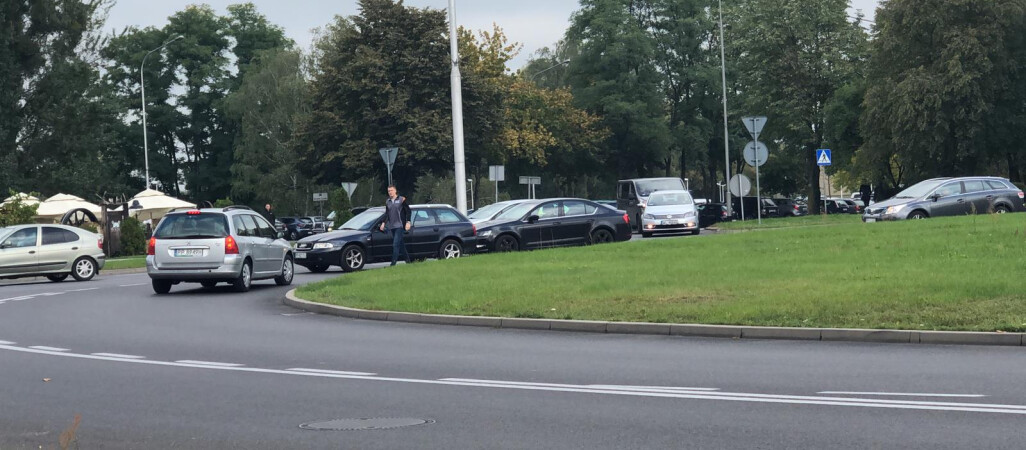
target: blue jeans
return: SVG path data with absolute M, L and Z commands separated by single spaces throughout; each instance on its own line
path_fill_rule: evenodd
M 388 231 L 392 236 L 393 244 L 393 248 L 391 264 L 392 266 L 396 265 L 401 251 L 405 259 L 406 264 L 412 262 L 408 253 L 404 239 L 404 228 L 398 228 L 396 229 L 389 229 Z

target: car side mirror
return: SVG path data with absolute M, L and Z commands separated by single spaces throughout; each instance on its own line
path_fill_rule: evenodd
M 275 235 L 277 239 L 283 239 L 284 237 L 284 232 L 278 231 Z
M 936 202 L 940 197 L 941 199 L 941 195 L 936 193 L 931 195 L 927 198 L 934 202 Z
M 530 223 L 534 223 L 541 219 L 540 218 L 538 215 L 530 215 L 532 216 L 528 217 L 528 222 Z
M 5 249 L 10 248 L 13 246 L 9 243 L 2 243 L 4 244 L 0 244 L 0 249 Z

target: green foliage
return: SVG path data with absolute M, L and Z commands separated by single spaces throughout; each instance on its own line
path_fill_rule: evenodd
M 213 208 L 222 208 L 235 205 L 237 204 L 229 197 L 225 197 L 227 198 L 222 198 L 218 199 L 213 202 Z
M 14 225 L 32 223 L 36 214 L 37 209 L 37 205 L 28 205 L 24 203 L 21 197 L 17 196 L 13 190 L 10 192 L 13 197 L 12 201 L 0 206 L 0 227 L 4 227 Z
M 143 224 L 135 218 L 129 217 L 120 222 L 120 232 L 121 248 L 120 255 L 125 256 L 140 255 L 145 253 L 147 244 Z
M 341 188 L 338 188 L 329 193 L 329 202 L 331 210 L 335 212 L 334 224 L 337 227 L 341 225 L 354 216 L 351 211 L 352 207 L 349 196 L 345 190 Z

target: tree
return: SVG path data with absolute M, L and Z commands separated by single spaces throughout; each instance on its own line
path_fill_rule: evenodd
M 329 193 L 330 209 L 335 212 L 334 223 L 336 229 L 353 217 L 352 211 L 352 207 L 349 194 L 342 188 L 337 188 Z
M 569 77 L 575 101 L 590 113 L 602 116 L 602 125 L 612 132 L 606 144 L 612 155 L 612 162 L 620 176 L 648 175 L 661 165 L 670 142 L 670 136 L 661 93 L 661 76 L 652 63 L 656 52 L 656 44 L 649 33 L 651 8 L 648 2 L 628 0 L 582 0 L 582 9 L 573 15 L 567 37 L 571 45 L 579 49 L 579 55 L 570 62 Z
M 859 157 L 871 164 L 877 173 L 888 174 L 892 167 L 899 167 L 909 182 L 933 176 L 973 175 L 982 170 L 995 170 L 1002 164 L 1011 178 L 1021 179 L 1022 143 L 1026 136 L 1026 75 L 1023 70 L 1026 53 L 1026 0 L 996 0 L 981 2 L 962 0 L 890 0 L 877 12 L 875 29 L 878 36 L 872 41 L 872 62 L 868 77 L 862 126 L 866 142 Z M 890 176 L 892 184 L 904 181 Z
M 146 232 L 141 222 L 137 218 L 129 217 L 123 220 L 120 225 L 120 237 L 121 245 L 119 254 L 124 256 L 139 255 L 146 253 Z
M 827 119 L 825 108 L 838 89 L 857 78 L 865 59 L 867 36 L 857 22 L 850 22 L 847 17 L 848 0 L 743 0 L 732 8 L 725 20 L 731 24 L 727 39 L 740 53 L 737 67 L 740 72 L 743 108 L 749 114 L 765 114 L 770 118 L 763 135 L 778 140 L 785 150 L 798 153 L 802 158 L 808 198 L 819 199 L 819 168 L 816 163 L 814 151 L 823 146 Z M 810 201 L 810 214 L 819 214 L 819 202 Z
M 12 201 L 0 205 L 0 227 L 32 223 L 35 217 L 38 205 L 31 205 L 25 204 L 22 198 L 16 195 L 16 191 L 10 190 L 9 193 L 13 197 Z

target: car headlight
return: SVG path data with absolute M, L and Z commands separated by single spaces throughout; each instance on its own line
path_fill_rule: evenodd
M 692 218 L 696 217 L 696 213 L 694 212 L 686 212 L 684 216 L 686 218 Z
M 479 233 L 479 237 L 489 237 L 493 235 L 493 231 L 491 230 L 487 230 Z
M 891 215 L 889 214 L 894 214 L 899 212 L 907 206 L 906 204 L 902 204 L 902 205 L 891 206 L 886 209 L 886 214 Z
M 647 219 L 650 220 L 654 219 L 654 216 L 651 214 L 645 214 L 641 217 L 643 217 L 643 219 Z
M 316 250 L 319 249 L 330 249 L 334 248 L 334 244 L 330 242 L 323 242 L 319 243 L 315 243 L 312 248 Z

